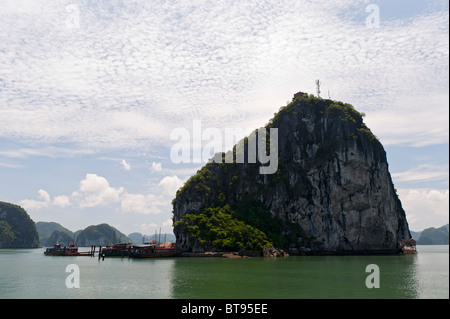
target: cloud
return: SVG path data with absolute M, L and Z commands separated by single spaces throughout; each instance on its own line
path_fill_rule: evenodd
M 159 214 L 162 212 L 158 205 L 161 205 L 161 202 L 157 199 L 155 195 L 150 194 L 146 195 L 140 194 L 130 194 L 126 193 L 121 196 L 120 200 L 121 204 L 121 208 L 123 212 L 127 212 L 143 214 Z
M 398 189 L 397 193 L 398 193 L 404 209 L 406 213 L 410 229 L 417 231 L 430 227 L 439 227 L 449 222 L 449 189 L 442 190 L 432 189 Z
M 171 219 L 169 219 L 164 222 L 162 224 L 163 227 L 171 227 L 173 224 L 173 220 Z
M 47 203 L 50 202 L 50 195 L 45 190 L 41 189 L 38 191 L 39 197 L 39 198 L 43 200 L 43 201 Z
M 38 195 L 39 200 L 25 199 L 19 202 L 26 210 L 39 210 L 43 208 L 57 207 L 63 208 L 71 205 L 70 197 L 63 195 L 57 196 L 52 200 L 48 192 L 40 188 L 38 191 L 39 197 Z
M 152 162 L 152 169 L 157 172 L 160 172 L 162 169 L 162 163 L 160 163 Z
M 449 169 L 448 165 L 439 165 L 423 164 L 405 171 L 393 173 L 391 174 L 395 182 L 413 182 L 436 181 L 448 181 L 449 177 Z
M 375 118 L 382 111 L 400 121 L 400 127 L 393 122 L 386 126 L 376 125 L 375 134 L 384 138 L 389 143 L 434 143 L 438 140 L 448 140 L 448 124 L 439 115 L 444 105 L 426 104 L 427 114 L 425 126 L 420 125 L 420 115 L 414 115 L 422 106 L 422 98 L 415 100 L 417 93 L 427 100 L 441 92 L 448 96 L 448 10 L 420 12 L 407 20 L 381 20 L 381 28 L 367 29 L 364 16 L 349 18 L 348 11 L 365 12 L 366 2 L 338 1 L 325 5 L 308 1 L 274 2 L 247 1 L 239 3 L 195 1 L 191 3 L 176 1 L 172 4 L 137 2 L 79 2 L 79 28 L 67 28 L 66 22 L 70 13 L 65 10 L 70 2 L 35 2 L 31 11 L 9 1 L 2 4 L 0 15 L 0 44 L 0 68 L 2 72 L 0 83 L 0 135 L 29 143 L 72 143 L 74 148 L 99 152 L 109 150 L 150 150 L 156 145 L 167 144 L 171 129 L 185 125 L 195 118 L 216 127 L 263 118 L 269 119 L 279 106 L 300 89 L 314 93 L 314 79 L 321 78 L 324 92 L 330 89 L 332 98 L 348 101 Z M 412 130 L 406 124 L 412 121 L 418 129 Z M 410 105 L 401 104 L 412 96 Z
M 0 155 L 11 158 L 25 158 L 33 156 L 52 158 L 70 158 L 76 156 L 91 154 L 94 152 L 92 150 L 80 149 L 74 149 L 66 147 L 43 146 L 39 143 L 34 145 L 34 147 L 18 148 L 12 148 L 8 149 L 0 150 Z
M 138 225 L 138 226 L 141 231 L 148 231 L 154 229 L 158 227 L 158 225 L 154 223 L 145 223 Z
M 86 177 L 80 183 L 79 190 L 72 193 L 72 198 L 78 201 L 80 208 L 103 206 L 113 203 L 119 202 L 120 196 L 124 191 L 123 187 L 116 188 L 110 187 L 108 181 L 103 177 L 99 176 L 95 174 L 86 174 Z
M 48 207 L 49 206 L 51 201 L 50 199 L 50 195 L 44 190 L 39 188 L 38 192 L 39 196 L 37 197 L 41 200 L 39 200 L 26 199 L 19 202 L 26 210 L 37 210 Z
M 55 197 L 52 204 L 55 206 L 57 206 L 63 208 L 71 205 L 71 202 L 69 196 L 64 195 L 60 195 Z
M 170 196 L 175 196 L 176 192 L 180 187 L 184 185 L 184 181 L 179 178 L 175 175 L 173 176 L 167 176 L 162 179 L 159 183 L 158 185 L 162 187 L 162 190 L 163 194 Z
M 129 171 L 131 168 L 131 166 L 127 163 L 125 159 L 124 158 L 121 162 L 121 164 L 125 170 Z
M 411 100 L 400 103 L 397 110 L 381 111 L 368 112 L 365 121 L 371 129 L 380 139 L 383 145 L 398 145 L 418 147 L 448 143 L 449 137 L 449 123 L 448 119 L 449 115 L 448 100 L 442 95 L 440 99 L 431 97 L 425 102 L 420 96 L 414 96 L 418 101 Z M 415 109 L 420 105 L 420 109 Z
M 0 162 L 0 167 L 13 168 L 23 168 L 26 166 L 19 164 L 3 162 Z
M 74 204 L 82 209 L 86 208 L 101 207 L 109 205 L 117 205 L 123 213 L 148 214 L 160 214 L 170 206 L 170 202 L 176 191 L 184 182 L 176 176 L 169 176 L 164 178 L 159 184 L 162 189 L 162 193 L 154 194 L 143 194 L 129 193 L 124 187 L 111 187 L 107 179 L 96 174 L 86 174 L 85 178 L 79 182 L 79 189 L 73 192 L 70 197 L 66 195 L 57 196 L 52 200 L 48 192 L 42 189 L 38 191 L 38 200 L 25 199 L 20 202 L 22 206 L 26 209 L 38 210 L 43 208 L 52 207 L 64 208 Z

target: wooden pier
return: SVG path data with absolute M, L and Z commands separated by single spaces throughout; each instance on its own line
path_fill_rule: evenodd
M 89 256 L 94 257 L 95 255 L 96 250 L 96 246 L 94 245 L 95 246 L 91 246 L 89 251 L 83 252 L 78 252 L 78 256 Z

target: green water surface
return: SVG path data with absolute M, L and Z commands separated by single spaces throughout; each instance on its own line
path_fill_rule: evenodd
M 91 257 L 66 257 L 44 256 L 43 249 L 0 249 L 0 298 L 209 298 L 249 298 L 253 299 L 334 298 L 449 298 L 449 263 L 448 246 L 418 246 L 419 255 L 373 256 L 299 256 L 284 258 L 246 258 L 238 259 L 216 258 L 168 258 L 139 260 L 124 258 L 106 258 L 102 261 Z M 366 266 L 374 263 L 379 269 L 379 288 L 367 288 L 365 279 L 373 273 L 366 272 Z M 74 274 L 66 271 L 66 266 L 75 264 L 79 270 L 79 288 L 67 288 L 66 278 Z

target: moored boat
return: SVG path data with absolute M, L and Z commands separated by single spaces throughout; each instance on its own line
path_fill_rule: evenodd
M 45 255 L 50 256 L 94 256 L 95 252 L 95 247 L 93 246 L 90 251 L 83 252 L 79 252 L 78 250 L 78 246 L 77 246 L 73 243 L 69 244 L 69 246 L 66 246 L 60 243 L 61 244 L 56 244 L 52 247 L 47 248 L 44 252 Z
M 69 244 L 69 246 L 67 246 L 60 244 L 56 244 L 52 247 L 46 248 L 45 252 L 44 253 L 45 255 L 56 256 L 79 256 L 78 247 L 73 244 Z
M 106 257 L 118 256 L 122 257 L 126 256 L 130 256 L 130 254 L 132 251 L 133 246 L 129 243 L 118 243 L 111 246 L 107 246 L 101 249 L 101 254 Z

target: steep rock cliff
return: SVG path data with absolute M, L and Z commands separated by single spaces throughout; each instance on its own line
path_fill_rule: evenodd
M 10 203 L 0 202 L 0 248 L 36 248 L 39 244 L 39 238 L 35 223 L 34 222 L 22 207 Z
M 390 253 L 400 251 L 399 241 L 411 238 L 405 214 L 392 182 L 384 148 L 363 122 L 362 115 L 349 104 L 302 95 L 278 112 L 265 128 L 278 128 L 278 169 L 275 174 L 259 174 L 260 163 L 208 163 L 179 190 L 173 202 L 174 231 L 178 246 L 185 251 L 200 252 L 210 248 L 189 232 L 183 223 L 185 214 L 199 214 L 207 207 L 218 207 L 229 203 L 237 213 L 236 217 L 265 232 L 272 231 L 269 237 L 275 245 L 301 252 L 316 254 L 344 254 L 381 252 Z M 245 219 L 256 205 L 262 207 L 259 212 L 268 211 L 272 220 L 269 228 L 257 218 Z M 242 141 L 235 149 L 243 149 L 247 160 L 249 142 L 254 135 Z

